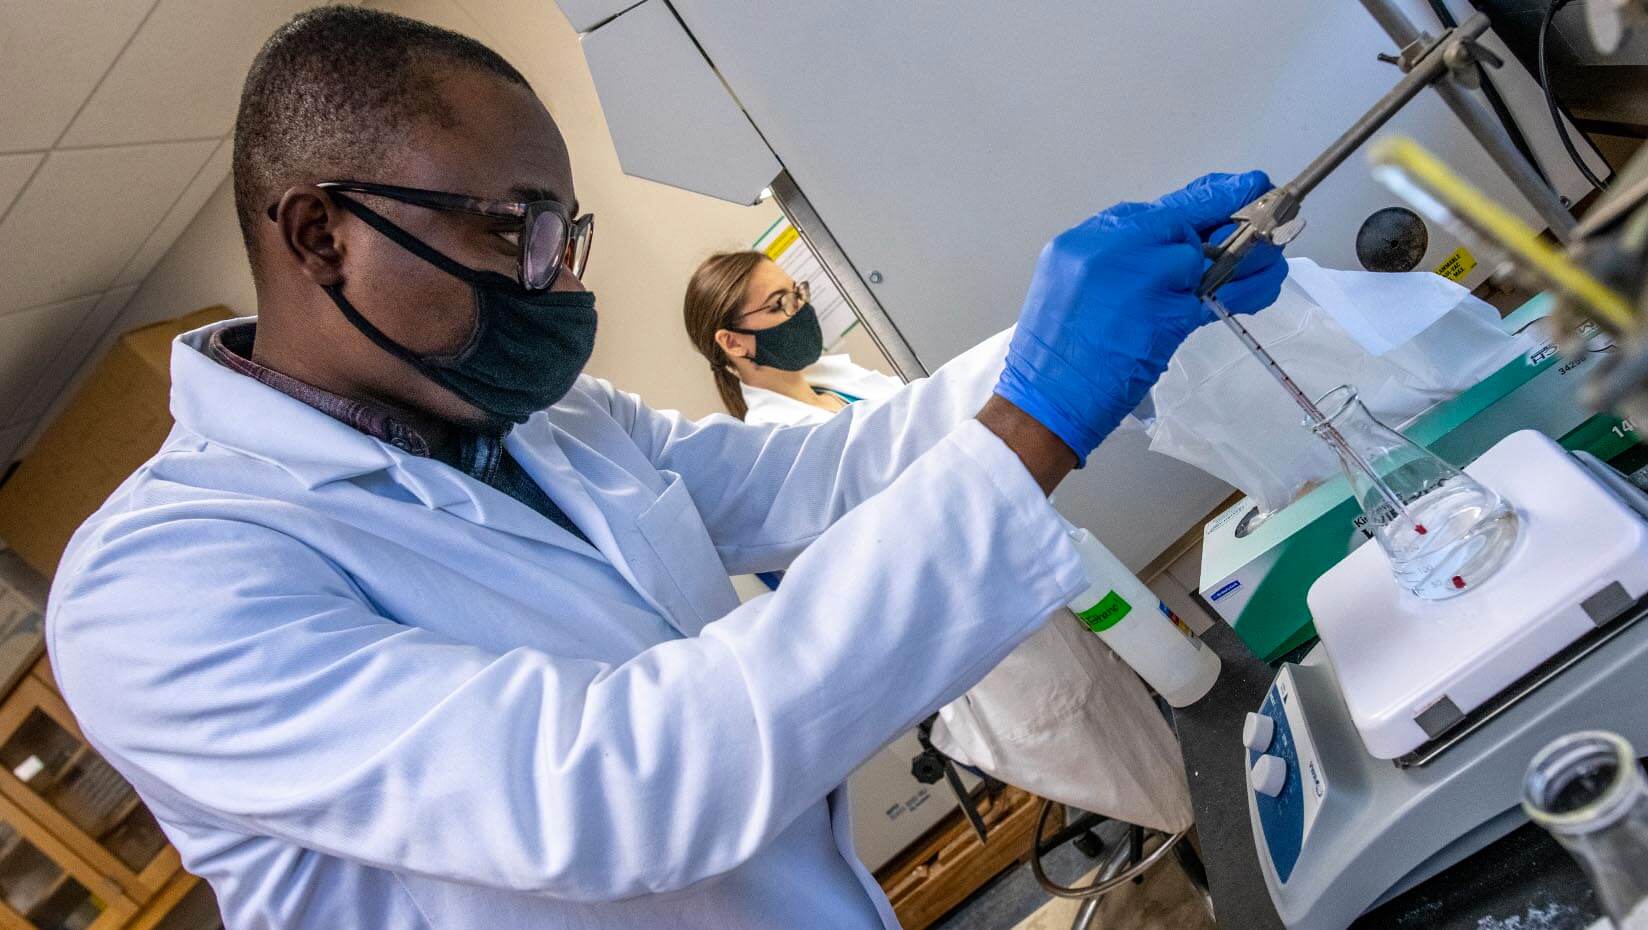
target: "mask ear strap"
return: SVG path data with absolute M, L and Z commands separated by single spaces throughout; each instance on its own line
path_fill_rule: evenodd
M 343 294 L 341 285 L 323 285 L 323 289 L 333 301 L 348 321 L 359 331 L 382 349 L 410 364 L 422 372 L 428 373 L 431 368 L 428 362 L 394 340 L 363 316 Z
M 353 198 L 329 191 L 330 196 L 358 218 L 393 242 L 439 269 L 470 284 L 485 286 L 497 286 L 501 283 L 505 286 L 518 287 L 518 282 L 494 272 L 477 270 L 459 263 L 415 237 L 378 213 Z

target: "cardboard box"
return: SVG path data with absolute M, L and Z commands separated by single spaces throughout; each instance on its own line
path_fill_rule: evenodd
M 1359 528 L 1363 517 L 1342 475 L 1336 476 L 1254 527 L 1255 503 L 1246 497 L 1211 520 L 1204 528 L 1200 594 L 1258 657 L 1271 662 L 1315 637 L 1305 595 L 1316 579 L 1368 538 Z M 1606 460 L 1636 444 L 1636 432 L 1616 417 L 1594 414 L 1580 403 L 1578 385 L 1599 356 L 1595 353 L 1565 363 L 1549 343 L 1512 362 L 1460 395 L 1433 407 L 1401 428 L 1406 436 L 1458 467 L 1466 464 L 1506 435 L 1521 429 L 1536 429 L 1574 449 L 1584 449 Z M 1539 297 L 1503 320 L 1508 331 L 1518 331 L 1549 313 L 1550 301 Z
M 0 490 L 0 538 L 32 568 L 51 577 L 71 535 L 127 477 L 156 452 L 173 425 L 169 409 L 171 341 L 179 334 L 233 316 L 227 308 L 218 306 L 132 331 L 119 339 L 67 407 Z

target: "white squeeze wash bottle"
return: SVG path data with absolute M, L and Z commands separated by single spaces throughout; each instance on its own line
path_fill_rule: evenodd
M 1086 529 L 1069 527 L 1068 533 L 1081 558 L 1090 587 L 1069 602 L 1070 609 L 1124 661 L 1173 707 L 1185 707 L 1206 695 L 1218 677 L 1222 665 L 1217 655 L 1190 632 L 1165 604 Z

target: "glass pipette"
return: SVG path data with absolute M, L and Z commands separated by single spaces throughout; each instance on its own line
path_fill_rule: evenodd
M 1386 504 L 1413 526 L 1417 535 L 1425 535 L 1428 531 L 1412 517 L 1405 505 L 1384 480 L 1362 456 L 1327 419 L 1309 396 L 1303 392 L 1268 352 L 1214 294 L 1206 294 L 1202 299 L 1209 309 L 1233 331 L 1241 343 L 1256 358 L 1284 389 L 1306 415 L 1314 431 L 1341 455 L 1367 476 Z

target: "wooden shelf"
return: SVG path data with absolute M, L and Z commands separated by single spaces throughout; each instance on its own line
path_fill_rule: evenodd
M 21 833 L 14 831 L 12 836 L 3 843 L 0 847 L 0 865 L 3 865 L 6 859 L 10 857 L 20 846 L 24 842 L 25 838 Z
M 182 870 L 179 856 L 162 835 L 154 836 L 139 796 L 90 746 L 60 695 L 53 689 L 43 659 L 5 694 L 0 694 L 0 739 L 45 761 L 57 757 L 62 763 L 36 775 L 32 785 L 16 777 L 15 771 L 0 770 L 0 822 L 15 832 L 0 844 L 0 883 L 23 908 L 15 909 L 0 895 L 0 930 L 39 930 L 31 919 L 53 925 L 75 909 L 101 908 L 88 930 L 123 930 L 130 927 L 154 927 L 199 881 Z M 70 744 L 49 728 L 24 730 L 36 713 L 44 714 L 76 741 Z M 115 849 L 130 855 L 151 851 L 155 853 L 138 868 L 127 866 Z M 89 818 L 85 828 L 69 815 Z
M 152 930 L 164 921 L 170 913 L 189 893 L 201 880 L 195 876 L 180 869 L 142 910 L 126 926 L 126 930 Z
M 875 873 L 905 930 L 925 930 L 984 884 L 1027 854 L 1041 799 L 1009 785 L 997 796 L 980 795 L 979 810 L 988 830 L 989 842 L 982 844 L 959 810 L 950 814 L 912 846 Z
M 38 783 L 34 781 L 25 782 L 31 789 L 43 797 L 47 796 L 51 791 L 58 787 L 65 775 L 76 768 L 79 764 L 83 762 L 91 752 L 90 746 L 82 741 L 70 755 L 65 763 L 61 766 L 48 778 L 40 779 Z
M 21 914 L 28 915 L 64 887 L 72 876 L 64 865 L 37 851 L 41 867 L 24 873 L 8 872 L 6 878 L 8 904 Z M 46 868 L 55 870 L 48 876 L 44 875 Z
M 100 842 L 104 840 L 117 829 L 135 812 L 143 805 L 141 799 L 134 790 L 128 799 L 117 809 L 108 826 L 97 838 Z
M 0 899 L 0 930 L 40 930 L 37 926 L 29 922 L 25 917 L 14 910 Z
M 54 895 L 67 885 L 72 878 L 68 871 L 60 868 L 58 875 L 37 894 L 34 900 L 23 907 L 17 909 L 32 921 L 34 913 L 37 909 L 51 900 Z

